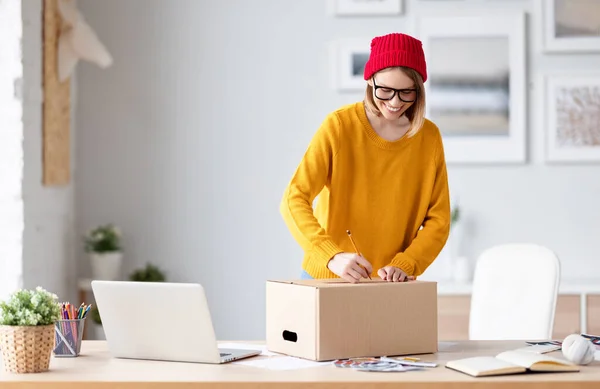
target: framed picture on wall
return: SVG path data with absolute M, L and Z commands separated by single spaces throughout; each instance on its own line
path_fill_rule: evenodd
M 542 17 L 543 35 L 543 47 L 546 52 L 600 52 L 600 0 L 537 0 L 539 13 Z
M 427 118 L 433 121 L 439 128 L 443 138 L 447 163 L 524 163 L 526 159 L 526 90 L 525 15 L 521 12 L 514 14 L 475 16 L 437 17 L 424 17 L 417 21 L 418 37 L 422 40 L 428 66 L 428 79 L 425 84 L 427 100 Z
M 335 13 L 336 15 L 345 16 L 371 16 L 394 15 L 398 15 L 403 13 L 403 0 L 333 0 Z
M 333 61 L 334 67 L 333 71 L 335 75 L 337 89 L 344 91 L 359 91 L 364 90 L 366 86 L 366 82 L 363 77 L 364 73 L 364 68 L 370 54 L 370 49 L 371 39 L 349 39 L 335 42 L 333 54 Z
M 546 161 L 551 162 L 600 162 L 600 72 L 592 74 L 582 74 L 578 72 L 566 74 L 544 74 L 540 83 L 540 88 L 543 105 L 541 112 L 543 126 L 545 130 L 546 150 Z

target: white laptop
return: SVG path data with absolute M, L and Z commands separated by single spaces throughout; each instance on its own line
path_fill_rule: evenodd
M 203 287 L 199 284 L 183 283 L 113 281 L 93 280 L 91 284 L 97 307 L 100 313 L 103 327 L 110 352 L 114 357 L 121 358 L 187 362 L 212 363 L 220 364 L 261 354 L 260 346 L 255 350 L 219 349 L 208 305 Z

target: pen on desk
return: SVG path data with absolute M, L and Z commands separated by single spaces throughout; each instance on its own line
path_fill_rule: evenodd
M 361 254 L 356 245 L 352 237 L 351 232 L 350 230 L 346 230 L 348 236 L 355 250 L 357 255 L 361 255 Z M 360 266 L 364 268 L 367 273 L 368 278 L 371 280 L 371 278 L 368 271 L 361 265 Z

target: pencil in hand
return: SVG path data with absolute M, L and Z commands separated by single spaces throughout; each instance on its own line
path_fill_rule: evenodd
M 351 232 L 350 230 L 346 230 L 348 236 L 355 250 L 357 255 L 361 256 L 361 254 L 356 245 L 352 237 Z M 369 274 L 369 273 L 364 266 L 360 265 L 365 271 L 369 279 L 372 280 L 372 279 Z

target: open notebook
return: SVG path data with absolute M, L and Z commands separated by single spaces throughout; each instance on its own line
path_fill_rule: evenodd
M 494 356 L 486 356 L 474 357 L 450 361 L 446 363 L 445 367 L 476 377 L 514 374 L 530 372 L 575 372 L 579 371 L 578 366 L 570 362 L 542 354 L 524 351 L 507 351 Z

